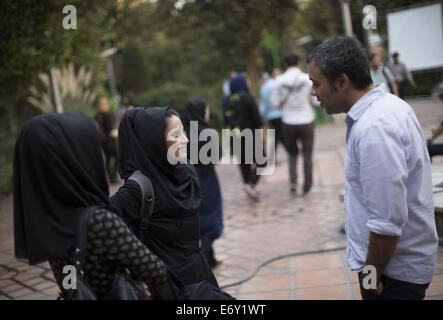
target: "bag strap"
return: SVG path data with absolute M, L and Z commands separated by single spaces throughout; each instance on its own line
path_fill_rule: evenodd
M 296 86 L 296 85 L 298 78 L 296 77 L 294 82 L 292 86 L 290 86 L 288 92 L 285 97 L 281 102 L 279 106 L 280 109 L 284 109 L 283 108 L 287 101 L 289 97 L 293 92 Z
M 149 219 L 153 211 L 154 207 L 154 189 L 150 179 L 139 170 L 135 170 L 127 180 L 132 180 L 136 182 L 139 186 L 141 190 L 141 200 L 140 211 L 139 215 L 141 219 L 140 231 L 139 235 L 139 239 L 143 242 L 144 235 L 143 231 L 146 230 L 149 222 Z M 148 204 L 148 208 L 145 215 L 145 202 L 149 203 Z
M 382 69 L 383 76 L 384 76 L 387 82 L 390 92 L 391 93 L 393 93 L 393 90 L 390 79 L 385 69 L 385 66 L 383 66 Z
M 79 272 L 82 277 L 84 273 L 83 270 L 85 262 L 86 246 L 87 234 L 87 230 L 89 219 L 95 210 L 100 208 L 96 206 L 92 206 L 85 209 L 81 215 L 76 236 L 76 246 L 75 253 L 76 267 L 78 274 Z

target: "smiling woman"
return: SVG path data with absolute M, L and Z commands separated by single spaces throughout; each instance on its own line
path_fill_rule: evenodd
M 143 242 L 166 264 L 171 286 L 163 287 L 150 286 L 150 290 L 154 297 L 160 299 L 184 299 L 183 293 L 187 294 L 187 285 L 191 285 L 204 283 L 212 289 L 206 292 L 213 294 L 199 298 L 214 299 L 218 298 L 231 299 L 231 297 L 221 291 L 206 259 L 202 254 L 199 243 L 199 210 L 201 203 L 200 185 L 193 165 L 180 162 L 173 165 L 168 159 L 170 151 L 175 155 L 186 157 L 186 147 L 188 140 L 183 131 L 183 126 L 177 113 L 173 109 L 156 107 L 148 108 L 137 107 L 126 112 L 121 121 L 119 129 L 119 172 L 125 183 L 111 199 L 111 203 L 120 210 L 121 214 L 130 222 L 131 227 L 137 229 L 141 228 L 143 233 Z M 137 183 L 127 178 L 138 169 L 151 180 L 154 191 L 154 206 L 152 214 L 144 226 L 140 227 L 142 216 L 137 216 L 140 211 L 141 193 Z M 195 292 L 199 287 L 186 297 L 190 299 L 195 299 Z M 131 200 L 135 197 L 137 206 L 130 206 Z
M 187 137 L 182 123 L 177 112 L 172 109 L 168 109 L 165 114 L 166 128 L 165 130 L 166 144 L 168 151 L 168 160 L 170 164 L 175 164 L 180 163 L 184 164 L 187 160 L 187 145 L 189 141 Z

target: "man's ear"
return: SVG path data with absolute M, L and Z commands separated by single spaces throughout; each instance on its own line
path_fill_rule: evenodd
M 351 84 L 349 77 L 344 73 L 342 73 L 336 78 L 335 82 L 335 86 L 340 89 L 343 90 L 345 90 L 349 88 Z

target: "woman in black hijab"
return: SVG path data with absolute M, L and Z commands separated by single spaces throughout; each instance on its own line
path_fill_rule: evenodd
M 118 145 L 119 173 L 126 182 L 111 199 L 112 204 L 120 209 L 124 216 L 133 228 L 137 230 L 139 221 L 137 215 L 140 208 L 140 190 L 136 182 L 127 178 L 135 171 L 139 170 L 151 180 L 154 190 L 154 209 L 144 233 L 144 242 L 159 258 L 163 260 L 172 278 L 177 279 L 182 283 L 174 283 L 181 289 L 187 285 L 205 282 L 220 292 L 220 297 L 226 298 L 227 294 L 220 291 L 216 280 L 207 261 L 201 251 L 199 245 L 199 220 L 198 211 L 201 202 L 198 178 L 193 165 L 188 164 L 186 160 L 186 146 L 188 142 L 178 115 L 173 109 L 156 107 L 148 108 L 137 107 L 126 112 L 120 123 Z M 207 299 L 215 299 L 218 297 L 210 296 Z M 172 157 L 179 161 L 174 164 Z
M 216 260 L 213 247 L 213 242 L 221 236 L 223 229 L 222 200 L 220 187 L 213 163 L 201 162 L 197 156 L 197 163 L 193 163 L 196 169 L 201 187 L 202 203 L 199 210 L 200 222 L 200 236 L 202 249 L 212 269 L 221 263 Z M 185 131 L 191 141 L 189 145 L 193 143 L 197 143 L 198 147 L 195 151 L 199 155 L 203 146 L 212 142 L 206 141 L 200 141 L 199 137 L 201 132 L 206 129 L 213 129 L 208 125 L 209 117 L 209 106 L 205 100 L 201 98 L 192 98 L 187 102 L 182 118 Z M 191 137 L 191 120 L 197 125 L 196 137 Z M 218 142 L 215 146 L 219 152 L 217 160 L 221 159 L 222 151 Z M 188 158 L 190 158 L 190 147 L 188 147 Z M 208 154 L 207 156 L 212 159 L 212 154 Z M 196 141 L 191 140 L 196 138 Z
M 249 88 L 245 77 L 239 72 L 230 82 L 230 90 L 231 94 L 226 105 L 225 112 L 226 121 L 230 124 L 231 128 L 238 127 L 239 130 L 250 129 L 254 133 L 255 129 L 263 129 L 264 126 L 254 98 L 249 92 Z M 240 161 L 239 167 L 241 172 L 244 184 L 244 189 L 248 196 L 255 201 L 260 201 L 260 193 L 256 190 L 256 186 L 259 180 L 260 176 L 257 172 L 257 168 L 265 166 L 267 164 L 258 164 L 255 153 L 256 137 L 253 133 L 253 140 L 250 145 L 247 145 L 245 140 L 241 138 L 241 152 L 236 155 Z M 246 150 L 251 151 L 250 147 L 252 147 L 252 163 L 246 163 Z M 263 140 L 263 144 L 266 145 L 265 140 Z M 261 139 L 265 139 L 264 135 Z
M 54 275 L 64 297 L 70 296 L 70 290 L 63 288 L 63 267 L 67 265 L 75 265 L 74 251 L 75 239 L 81 214 L 88 208 L 96 207 L 88 220 L 87 251 L 85 255 L 84 278 L 91 286 L 98 298 L 103 298 L 110 289 L 117 270 L 121 268 L 127 268 L 139 279 L 147 284 L 166 282 L 166 271 L 162 262 L 137 239 L 119 217 L 112 213 L 108 197 L 108 185 L 101 152 L 97 126 L 92 119 L 83 114 L 76 112 L 63 114 L 46 114 L 34 118 L 25 125 L 16 143 L 14 158 L 14 229 L 16 257 L 27 259 L 30 264 L 37 264 L 49 260 Z

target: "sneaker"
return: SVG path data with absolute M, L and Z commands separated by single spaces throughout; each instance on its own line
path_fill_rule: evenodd
M 246 184 L 244 187 L 244 189 L 248 196 L 255 201 L 259 201 L 260 199 L 260 195 L 254 188 L 254 187 L 249 184 Z

